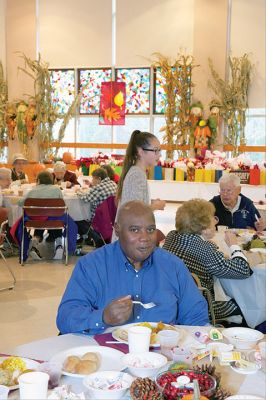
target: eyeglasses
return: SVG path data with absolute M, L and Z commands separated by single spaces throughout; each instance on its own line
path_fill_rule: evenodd
M 229 194 L 229 195 L 234 193 L 235 190 L 233 189 L 220 189 L 219 192 L 221 194 Z
M 155 154 L 159 154 L 161 151 L 160 147 L 159 149 L 155 148 L 156 149 L 141 148 L 145 151 L 154 152 Z

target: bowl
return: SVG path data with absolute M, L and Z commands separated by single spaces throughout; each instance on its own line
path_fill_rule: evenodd
M 184 395 L 193 394 L 194 391 L 193 386 L 193 381 L 194 379 L 198 380 L 199 387 L 201 395 L 209 398 L 215 393 L 216 387 L 216 379 L 207 373 L 205 372 L 199 372 L 192 370 L 177 370 L 173 371 L 169 370 L 158 374 L 156 377 L 155 382 L 159 390 L 163 395 L 164 399 L 168 400 L 182 399 Z
M 151 352 L 148 352 L 140 354 L 129 353 L 125 355 L 122 359 L 123 364 L 128 368 L 129 373 L 134 376 L 143 378 L 148 377 L 152 377 L 156 375 L 167 363 L 167 358 L 159 353 Z
M 119 399 L 124 396 L 126 392 L 129 388 L 134 379 L 133 377 L 128 374 L 123 372 L 113 371 L 99 371 L 89 375 L 83 379 L 83 384 L 87 389 L 88 397 L 93 399 L 100 400 L 108 400 L 110 399 L 115 400 Z
M 236 347 L 235 348 L 240 350 L 243 349 L 251 349 L 255 347 L 257 342 L 260 340 L 264 337 L 263 333 L 253 329 L 241 327 L 231 327 L 233 328 L 228 328 L 223 330 L 222 333 L 227 340 L 232 344 Z

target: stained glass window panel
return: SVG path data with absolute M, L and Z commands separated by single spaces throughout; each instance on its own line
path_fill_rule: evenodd
M 65 114 L 68 110 L 69 107 L 72 103 L 74 99 L 75 95 L 75 73 L 73 69 L 69 69 L 67 70 L 63 69 L 59 70 L 50 70 L 50 76 L 52 88 L 52 101 L 58 114 Z
M 120 68 L 116 70 L 116 80 L 119 82 L 126 82 L 126 114 L 149 114 L 150 110 L 150 68 Z
M 101 83 L 111 81 L 112 74 L 112 69 L 79 69 L 79 90 L 84 90 L 81 98 L 80 107 L 80 114 L 99 114 L 100 101 Z
M 166 98 L 165 91 L 163 86 L 165 85 L 165 78 L 162 76 L 160 67 L 159 68 L 154 69 L 154 73 L 154 113 L 157 114 L 165 114 Z M 191 76 L 190 73 L 188 78 L 189 82 L 189 89 L 187 94 L 188 98 L 188 100 L 191 95 L 191 86 L 190 88 L 191 80 Z M 176 110 L 178 113 L 178 106 L 180 98 L 177 93 L 177 110 Z

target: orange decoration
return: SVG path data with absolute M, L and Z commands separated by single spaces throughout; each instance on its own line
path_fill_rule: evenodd
M 193 394 L 189 394 L 184 396 L 183 395 L 182 400 L 193 400 Z M 204 396 L 200 396 L 199 399 L 200 400 L 208 400 L 208 398 Z
M 64 152 L 62 158 L 62 159 L 65 164 L 70 164 L 73 160 L 73 156 L 71 152 Z
M 25 113 L 25 121 L 27 132 L 28 137 L 31 139 L 32 139 L 35 133 L 36 127 L 36 119 L 37 117 L 36 112 L 36 108 L 35 104 L 31 103 L 28 107 Z
M 35 178 L 36 178 L 38 174 L 42 171 L 46 169 L 45 165 L 43 164 L 37 163 L 39 164 L 35 164 L 32 168 L 33 174 Z

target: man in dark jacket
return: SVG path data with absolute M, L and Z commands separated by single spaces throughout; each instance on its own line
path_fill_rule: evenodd
M 250 199 L 240 193 L 241 191 L 240 180 L 237 175 L 228 173 L 222 176 L 219 181 L 220 191 L 220 195 L 214 197 L 210 200 L 214 205 L 216 210 L 215 214 L 219 219 L 218 225 L 224 225 L 230 228 L 238 228 L 243 229 L 252 228 L 260 231 L 264 229 L 265 223 L 261 218 L 260 214 Z

